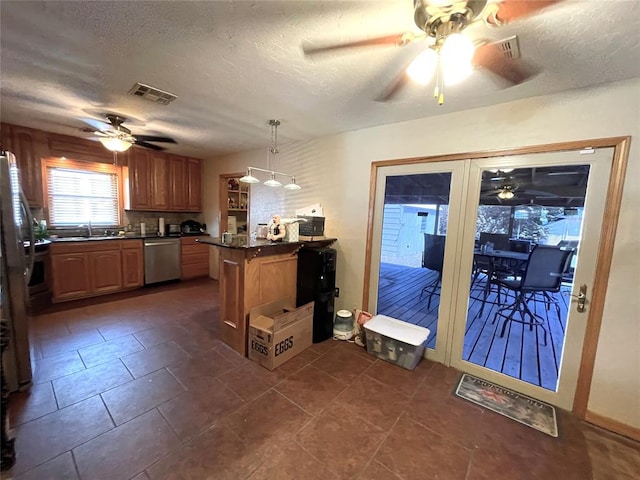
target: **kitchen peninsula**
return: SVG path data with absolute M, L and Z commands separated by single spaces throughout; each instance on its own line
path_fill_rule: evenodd
M 237 237 L 229 243 L 223 243 L 221 238 L 198 238 L 199 243 L 205 243 L 219 248 L 219 272 L 221 315 L 221 335 L 224 342 L 243 355 L 247 355 L 247 339 L 249 315 L 251 308 L 283 298 L 296 299 L 297 271 L 297 254 L 300 249 L 306 247 L 327 247 L 335 242 L 336 238 L 326 238 L 308 241 L 286 242 L 273 242 L 265 240 L 248 240 L 244 237 Z

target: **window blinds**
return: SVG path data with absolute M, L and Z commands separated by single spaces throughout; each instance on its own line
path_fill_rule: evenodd
M 89 222 L 93 225 L 110 226 L 117 226 L 120 222 L 119 214 L 118 177 L 115 173 L 108 173 L 53 167 L 47 167 L 48 202 L 50 225 L 55 226 L 75 226 Z

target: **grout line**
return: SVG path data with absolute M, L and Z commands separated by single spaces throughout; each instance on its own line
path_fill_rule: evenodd
M 73 449 L 72 449 L 68 451 L 70 452 L 71 456 L 75 471 L 77 475 L 78 479 L 82 480 L 82 476 L 81 476 L 77 462 L 77 461 L 73 452 Z
M 362 471 L 363 471 L 370 465 L 372 461 L 374 461 L 375 457 L 378 453 L 397 424 L 404 413 L 401 413 L 396 419 L 392 425 L 387 432 L 385 432 L 384 436 L 377 447 L 372 454 L 369 460 L 366 464 Z M 396 472 L 394 472 L 381 462 L 377 462 L 388 470 L 392 472 L 393 475 L 397 476 Z

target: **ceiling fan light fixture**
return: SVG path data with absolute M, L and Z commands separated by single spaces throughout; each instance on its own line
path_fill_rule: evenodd
M 98 139 L 103 145 L 106 148 L 110 151 L 115 152 L 124 152 L 128 150 L 132 145 L 132 143 L 117 137 L 104 137 Z
M 453 33 L 446 38 L 440 51 L 440 57 L 444 79 L 446 85 L 453 85 L 459 83 L 468 77 L 473 72 L 472 59 L 475 51 L 475 47 L 472 41 L 463 34 Z
M 509 188 L 505 188 L 497 194 L 498 198 L 505 200 L 513 199 L 515 195 L 513 191 Z
M 438 54 L 433 49 L 429 48 L 416 57 L 407 68 L 406 72 L 409 77 L 418 84 L 425 85 L 431 81 L 436 70 L 438 59 Z

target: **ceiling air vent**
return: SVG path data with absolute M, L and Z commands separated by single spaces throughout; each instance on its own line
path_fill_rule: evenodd
M 495 44 L 500 48 L 502 52 L 505 57 L 511 59 L 515 59 L 520 58 L 520 54 L 519 45 L 518 41 L 517 36 L 513 36 L 500 41 Z
M 128 93 L 132 95 L 141 97 L 158 104 L 166 105 L 170 103 L 178 97 L 173 94 L 148 85 L 140 83 L 136 83 L 133 87 Z

